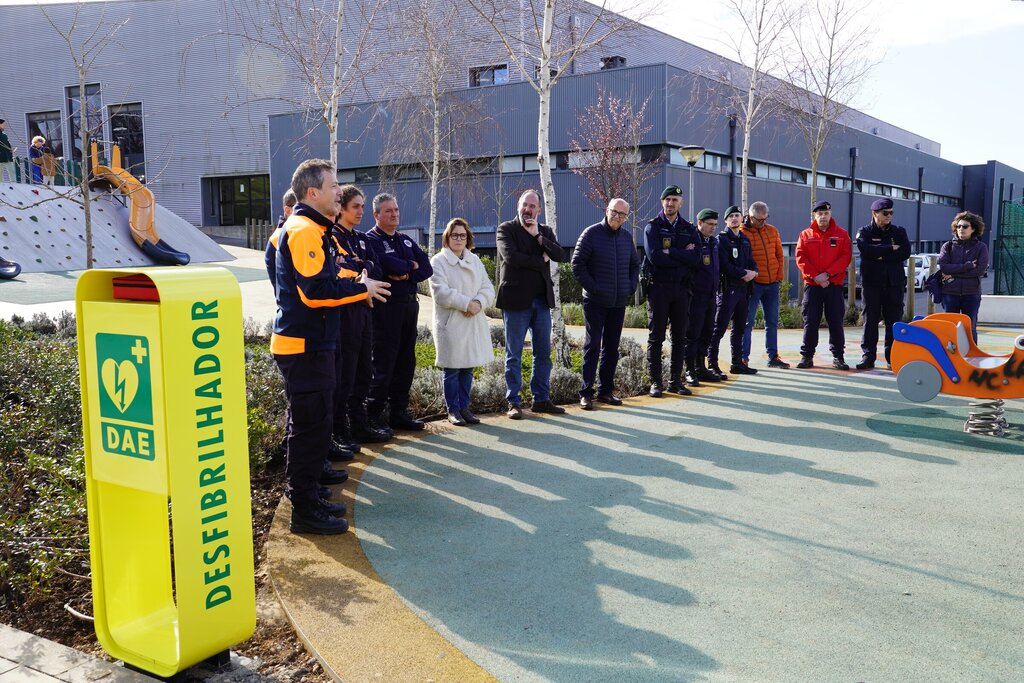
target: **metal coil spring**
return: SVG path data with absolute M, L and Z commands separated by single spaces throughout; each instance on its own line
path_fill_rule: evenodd
M 1005 436 L 1009 425 L 1004 416 L 1005 412 L 1003 407 L 1004 401 L 1000 399 L 994 400 L 980 400 L 970 402 L 971 411 L 964 427 L 964 432 L 992 436 Z

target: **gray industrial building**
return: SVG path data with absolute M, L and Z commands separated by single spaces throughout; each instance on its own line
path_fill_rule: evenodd
M 77 155 L 72 142 L 80 120 L 77 101 L 79 77 L 61 34 L 74 25 L 79 36 L 123 22 L 86 74 L 87 121 L 104 140 L 121 142 L 133 173 L 143 176 L 161 204 L 207 232 L 278 215 L 280 198 L 299 159 L 329 155 L 327 133 L 301 105 L 309 100 L 294 66 L 273 49 L 244 38 L 256 33 L 273 43 L 272 8 L 291 4 L 284 0 L 245 4 L 242 0 L 124 0 L 80 4 L 2 6 L 0 20 L 32 39 L 32 61 L 5 61 L 0 70 L 5 88 L 0 107 L 11 140 L 24 153 L 33 134 L 43 134 L 58 153 Z M 742 133 L 731 127 L 727 112 L 696 95 L 732 64 L 720 57 L 646 26 L 634 25 L 583 54 L 554 87 L 550 138 L 561 242 L 570 246 L 584 227 L 600 218 L 600 210 L 584 198 L 583 180 L 572 171 L 571 139 L 580 110 L 595 101 L 598 85 L 639 105 L 648 98 L 648 130 L 641 144 L 644 158 L 663 160 L 636 214 L 647 217 L 658 210 L 657 191 L 668 182 L 687 187 L 688 170 L 677 149 L 682 145 L 699 144 L 708 151 L 693 171 L 695 205 L 720 209 L 739 200 L 739 152 Z M 852 110 L 833 133 L 820 160 L 818 197 L 831 200 L 841 225 L 854 228 L 868 221 L 870 202 L 882 195 L 895 200 L 898 222 L 926 248 L 948 237 L 950 219 L 961 207 L 979 212 L 998 234 L 999 201 L 1024 194 L 1024 172 L 995 161 L 965 167 L 939 158 L 940 144 Z M 458 125 L 456 154 L 472 160 L 469 173 L 440 187 L 438 229 L 453 215 L 466 215 L 479 234 L 481 247 L 492 244 L 495 223 L 512 216 L 516 191 L 539 185 L 536 163 L 537 96 L 510 62 L 503 46 L 466 5 L 446 3 L 455 9 L 444 97 L 460 101 L 481 115 L 473 126 Z M 345 90 L 338 160 L 341 179 L 359 183 L 370 196 L 383 186 L 399 195 L 405 227 L 427 239 L 426 175 L 411 162 L 382 176 L 382 155 L 395 134 L 395 100 L 416 92 L 417 38 L 405 25 L 408 0 L 384 3 L 365 36 L 367 8 L 375 0 L 359 0 L 346 10 L 345 45 L 365 44 L 368 64 Z M 766 201 L 785 241 L 792 241 L 809 220 L 809 161 L 805 146 L 790 123 L 773 118 L 756 131 L 751 146 L 749 197 Z M 565 31 L 570 32 L 595 11 L 582 0 L 570 0 Z

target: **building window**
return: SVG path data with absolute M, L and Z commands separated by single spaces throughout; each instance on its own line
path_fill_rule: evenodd
M 145 183 L 145 161 L 142 107 L 141 102 L 109 106 L 109 113 L 111 132 L 111 140 L 119 146 L 121 151 L 123 168 L 140 181 Z
M 509 70 L 507 64 L 501 64 L 482 67 L 471 68 L 469 74 L 470 87 L 479 87 L 493 85 L 500 85 L 509 83 Z
M 50 112 L 31 113 L 26 116 L 29 140 L 36 136 L 42 136 L 46 141 L 45 145 L 50 147 L 54 155 L 58 157 L 64 156 L 64 146 L 62 134 L 61 114 L 58 110 Z
M 89 132 L 90 137 L 98 140 L 102 138 L 102 116 L 101 93 L 100 84 L 87 84 L 85 88 L 86 127 Z M 71 140 L 76 142 L 70 145 L 74 160 L 81 161 L 81 151 L 79 147 L 81 119 L 79 86 L 66 87 L 67 106 L 70 126 L 69 131 Z
M 247 218 L 260 221 L 270 221 L 270 213 L 269 174 L 248 176 L 223 177 L 213 179 L 214 193 L 219 206 L 220 225 L 243 225 Z

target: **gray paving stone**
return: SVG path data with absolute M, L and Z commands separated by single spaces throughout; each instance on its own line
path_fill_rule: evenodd
M 0 683 L 60 683 L 60 679 L 54 677 L 49 675 L 23 666 L 18 667 L 0 675 Z
M 0 657 L 0 674 L 4 673 L 18 666 L 17 662 L 11 660 L 6 658 Z
M 97 659 L 90 660 L 70 670 L 60 677 L 67 683 L 151 683 L 154 679 L 106 661 Z

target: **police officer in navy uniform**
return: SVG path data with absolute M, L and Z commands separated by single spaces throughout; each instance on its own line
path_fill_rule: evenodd
M 708 370 L 724 380 L 728 376 L 720 369 L 718 361 L 720 344 L 731 321 L 732 331 L 730 336 L 731 362 L 730 371 L 736 374 L 756 374 L 757 370 L 742 362 L 742 345 L 745 328 L 751 283 L 758 275 L 750 241 L 743 231 L 743 215 L 738 206 L 727 207 L 724 213 L 725 227 L 718 237 L 721 280 L 716 302 L 716 314 L 714 328 L 708 352 Z
M 400 214 L 396 197 L 382 192 L 373 198 L 373 213 L 377 224 L 365 234 L 374 260 L 391 286 L 391 295 L 386 304 L 373 306 L 372 376 L 368 394 L 367 411 L 371 426 L 380 430 L 391 428 L 415 431 L 424 429 L 424 423 L 408 413 L 409 395 L 415 370 L 415 351 L 418 311 L 417 284 L 430 278 L 433 272 L 428 256 L 412 239 L 398 232 Z M 384 409 L 390 405 L 390 416 L 386 422 L 383 417 Z
M 884 321 L 885 330 L 884 343 L 884 354 L 886 362 L 890 362 L 890 353 L 893 342 L 893 325 L 902 320 L 907 283 L 905 262 L 910 255 L 911 248 L 905 228 L 892 224 L 893 204 L 892 199 L 884 198 L 874 201 L 871 206 L 872 222 L 860 229 L 856 239 L 861 259 L 861 282 L 865 322 L 861 341 L 862 361 L 855 366 L 859 370 L 871 369 L 875 366 L 878 337 L 878 322 Z
M 336 444 L 353 453 L 359 453 L 358 442 L 374 443 L 387 441 L 391 435 L 386 431 L 374 427 L 369 424 L 365 406 L 372 372 L 372 309 L 365 305 L 351 305 L 340 308 L 342 334 L 337 353 L 337 381 L 335 395 L 334 439 Z M 339 271 L 349 273 L 366 271 L 373 280 L 384 280 L 380 266 L 373 260 L 367 237 L 355 229 L 363 219 L 365 198 L 361 190 L 353 185 L 346 185 L 341 188 L 341 208 L 333 233 L 339 248 Z
M 713 333 L 715 306 L 715 294 L 718 288 L 720 267 L 719 263 L 718 242 L 714 235 L 717 229 L 718 213 L 712 209 L 704 208 L 697 215 L 698 248 L 700 253 L 691 284 L 691 300 L 689 314 L 686 349 L 686 368 L 685 381 L 691 386 L 700 386 L 700 381 L 719 382 L 722 378 L 706 369 L 705 362 Z
M 650 279 L 648 290 L 648 305 L 649 329 L 647 357 L 651 381 L 650 396 L 661 397 L 663 393 L 662 375 L 662 348 L 667 326 L 671 325 L 672 347 L 668 390 L 685 396 L 692 393 L 683 383 L 681 378 L 685 359 L 687 330 L 691 295 L 690 286 L 694 269 L 700 257 L 697 232 L 693 225 L 683 219 L 679 212 L 682 205 L 682 189 L 675 185 L 669 185 L 661 194 L 662 210 L 644 229 L 644 267 Z

